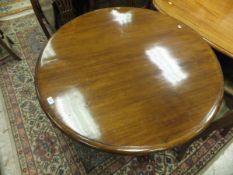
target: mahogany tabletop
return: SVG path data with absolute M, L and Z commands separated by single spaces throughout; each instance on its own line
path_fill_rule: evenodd
M 215 48 L 233 58 L 233 25 L 233 0 L 201 0 L 203 1 L 197 0 L 153 0 L 153 3 L 158 10 L 171 16 L 181 21 L 195 30 Z
M 223 96 L 223 78 L 219 64 L 213 52 L 207 43 L 195 32 L 185 25 L 168 16 L 149 10 L 124 7 L 126 8 L 110 8 L 97 10 L 81 16 L 68 23 L 58 30 L 48 42 L 38 61 L 35 79 L 39 100 L 43 109 L 51 120 L 63 131 L 72 138 L 89 145 L 106 151 L 129 154 L 144 153 L 167 149 L 184 143 L 206 128 L 218 110 Z

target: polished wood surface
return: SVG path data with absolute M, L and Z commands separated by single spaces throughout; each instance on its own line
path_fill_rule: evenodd
M 37 65 L 36 76 L 36 87 L 42 107 L 52 121 L 69 136 L 93 147 L 113 152 L 124 153 L 146 153 L 170 148 L 183 143 L 190 139 L 207 127 L 217 111 L 221 102 L 223 94 L 223 77 L 218 61 L 209 46 L 198 34 L 188 27 L 169 17 L 150 10 L 133 8 L 109 8 L 96 11 L 83 15 L 68 23 L 58 30 L 49 41 L 41 55 Z
M 224 53 L 233 58 L 233 25 L 233 0 L 201 0 L 203 1 L 197 0 L 153 0 L 153 3 L 158 10 L 171 16 L 181 21 L 195 30 L 201 35 L 214 47 Z

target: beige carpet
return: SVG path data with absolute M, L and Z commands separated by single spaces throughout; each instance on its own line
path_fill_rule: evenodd
M 0 18 L 3 17 L 5 17 L 11 15 L 16 14 L 23 11 L 28 10 L 32 8 L 31 5 L 30 0 L 0 0 Z

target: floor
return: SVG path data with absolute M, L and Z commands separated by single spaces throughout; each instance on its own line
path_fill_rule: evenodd
M 5 105 L 1 89 L 0 91 L 0 175 L 20 175 L 21 173 L 20 167 L 18 162 L 16 150 L 11 131 L 6 108 Z
M 21 172 L 18 160 L 16 155 L 16 150 L 13 141 L 13 139 L 8 119 L 7 112 L 2 94 L 1 89 L 0 91 L 0 175 L 19 175 L 22 173 Z M 233 140 L 227 144 L 215 157 L 204 169 L 199 172 L 199 175 L 233 175 Z
M 200 170 L 199 175 L 233 175 L 233 140 L 227 144 L 215 157 L 212 161 L 210 161 L 208 165 L 201 171 Z

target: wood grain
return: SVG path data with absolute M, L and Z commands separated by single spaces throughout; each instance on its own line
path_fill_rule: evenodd
M 133 8 L 109 8 L 95 11 L 81 16 L 60 28 L 49 41 L 42 53 L 37 65 L 36 76 L 36 87 L 41 105 L 51 120 L 62 130 L 72 138 L 96 148 L 112 152 L 133 154 L 146 153 L 170 148 L 185 142 L 201 132 L 210 122 L 219 108 L 223 94 L 223 77 L 218 61 L 209 46 L 192 29 L 169 17 L 149 10 Z
M 181 21 L 195 30 L 206 40 L 215 48 L 233 58 L 233 44 L 232 46 L 233 38 L 233 0 L 202 0 L 204 1 L 196 0 L 153 0 L 153 3 L 156 8 L 163 13 L 165 13 Z

